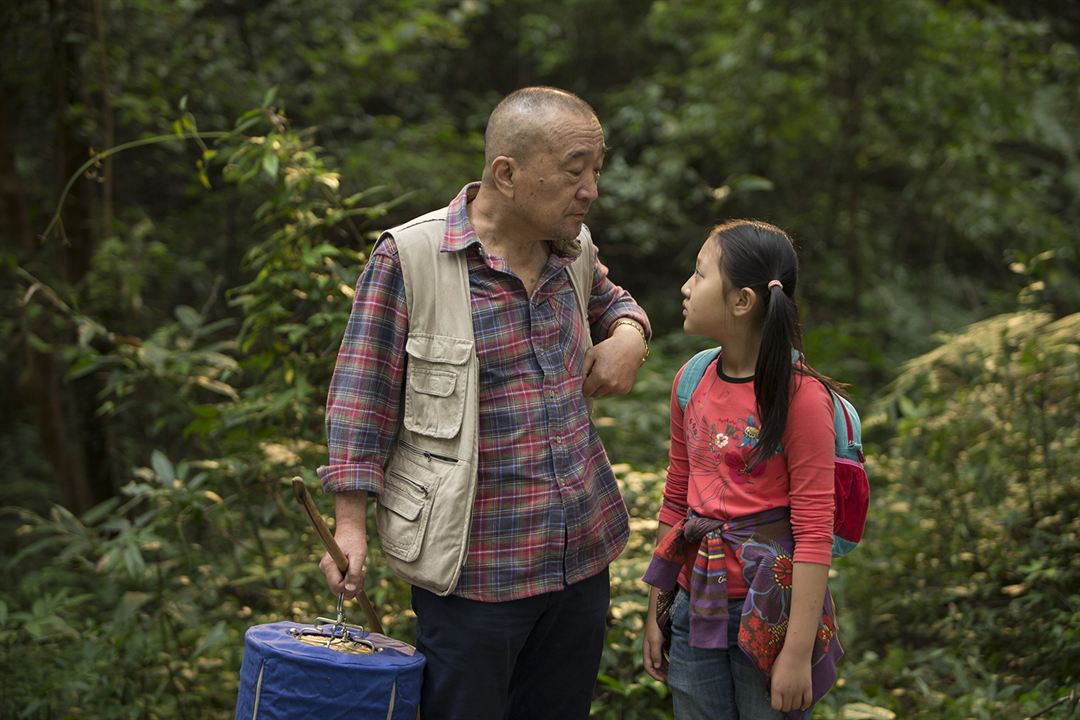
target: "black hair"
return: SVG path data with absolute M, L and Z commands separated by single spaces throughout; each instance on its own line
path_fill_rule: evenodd
M 788 416 L 794 377 L 796 373 L 816 377 L 834 391 L 839 389 L 836 384 L 811 368 L 803 361 L 796 366 L 792 359 L 792 349 L 802 353 L 802 335 L 797 302 L 795 296 L 798 280 L 798 259 L 791 237 L 781 229 L 765 222 L 751 220 L 733 220 L 714 227 L 709 235 L 718 243 L 720 251 L 720 270 L 732 287 L 752 289 L 763 302 L 762 337 L 754 374 L 755 398 L 761 426 L 758 442 L 748 460 L 748 469 L 779 452 Z

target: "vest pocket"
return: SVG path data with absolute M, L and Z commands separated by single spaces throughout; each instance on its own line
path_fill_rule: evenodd
M 453 464 L 432 459 L 417 449 L 399 444 L 385 470 L 383 490 L 378 499 L 377 524 L 381 545 L 386 553 L 405 562 L 411 562 L 419 556 L 436 492 L 443 476 L 454 468 Z
M 409 431 L 430 437 L 448 439 L 457 436 L 461 429 L 468 381 L 468 364 L 473 352 L 473 341 L 450 337 L 416 333 L 409 335 L 406 343 L 407 361 L 403 424 Z

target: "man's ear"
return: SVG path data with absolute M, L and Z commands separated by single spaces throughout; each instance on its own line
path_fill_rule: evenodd
M 738 290 L 733 307 L 733 311 L 736 316 L 746 316 L 753 312 L 759 303 L 760 299 L 756 292 L 751 288 L 745 287 Z
M 493 160 L 491 167 L 493 180 L 496 188 L 503 194 L 509 197 L 513 197 L 514 191 L 514 186 L 513 177 L 517 168 L 513 158 L 505 155 L 500 155 Z

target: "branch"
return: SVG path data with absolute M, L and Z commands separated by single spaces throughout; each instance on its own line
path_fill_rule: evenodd
M 1060 698 L 1056 701 L 1040 710 L 1034 714 L 1024 719 L 1027 720 L 1032 720 L 1044 715 L 1054 708 L 1067 702 L 1074 708 L 1080 698 L 1078 698 L 1077 690 L 1075 688 L 1069 692 L 1069 694 Z
M 49 224 L 41 235 L 41 239 L 45 240 L 57 226 L 61 224 L 60 215 L 65 202 L 74 184 L 87 170 L 104 160 L 124 151 L 140 147 L 178 140 L 193 139 L 200 141 L 207 139 L 225 139 L 239 134 L 257 121 L 258 117 L 254 116 L 231 131 L 194 131 L 182 134 L 175 134 L 159 135 L 132 141 L 96 153 L 77 170 L 70 177 L 60 197 L 54 214 Z

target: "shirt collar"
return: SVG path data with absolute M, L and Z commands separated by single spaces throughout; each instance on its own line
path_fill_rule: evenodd
M 465 185 L 448 206 L 446 228 L 440 248 L 440 252 L 454 252 L 463 250 L 475 244 L 479 245 L 480 241 L 468 217 L 467 206 L 476 195 L 480 186 L 480 182 L 472 182 Z
M 468 203 L 474 199 L 482 183 L 477 181 L 466 184 L 450 203 L 447 209 L 446 228 L 440 248 L 440 252 L 455 252 L 467 249 L 473 245 L 482 246 L 469 218 L 467 210 Z M 552 254 L 558 265 L 568 265 L 582 252 L 579 240 L 575 240 L 562 246 L 551 245 Z

